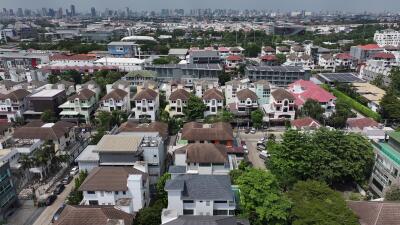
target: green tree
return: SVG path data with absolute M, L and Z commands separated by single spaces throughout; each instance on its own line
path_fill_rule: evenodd
M 390 120 L 389 121 L 389 123 L 393 122 L 397 122 L 400 121 L 400 101 L 399 97 L 395 95 L 394 91 L 389 90 L 384 96 L 381 100 L 380 105 L 381 107 L 380 112 L 382 119 Z
M 386 191 L 385 196 L 385 200 L 388 201 L 400 201 L 400 186 L 398 185 L 391 185 L 389 189 Z
M 346 203 L 341 194 L 333 190 L 326 184 L 316 181 L 309 180 L 307 181 L 300 181 L 294 185 L 293 189 L 287 194 L 293 205 L 292 209 L 290 213 L 291 221 L 293 225 L 355 225 L 359 224 L 357 218 L 347 206 Z
M 67 198 L 68 202 L 68 204 L 73 205 L 79 205 L 80 203 L 83 199 L 83 195 L 82 191 L 79 191 L 79 189 L 81 185 L 84 181 L 88 175 L 88 173 L 86 170 L 80 172 L 77 178 L 75 178 L 74 185 L 74 187 Z
M 191 94 L 188 100 L 187 105 L 183 110 L 185 115 L 189 121 L 193 121 L 197 119 L 202 119 L 204 116 L 204 111 L 206 110 L 206 106 L 202 100 L 202 99 L 198 97 L 193 94 Z
M 100 111 L 97 115 L 96 117 L 97 125 L 98 128 L 101 128 L 108 131 L 111 128 L 112 124 L 113 117 L 111 113 L 106 111 Z
M 251 119 L 253 126 L 253 127 L 257 128 L 261 128 L 263 123 L 263 116 L 264 116 L 263 112 L 259 109 L 252 111 L 251 114 Z
M 258 57 L 258 56 L 261 52 L 261 46 L 253 43 L 252 43 L 248 45 L 247 45 L 245 49 L 245 55 L 248 57 Z
M 175 64 L 179 62 L 179 59 L 173 56 L 169 56 L 165 57 L 161 57 L 153 60 L 153 64 L 157 65 L 162 64 Z
M 98 128 L 96 132 L 91 138 L 91 145 L 96 145 L 106 133 L 105 129 L 101 127 L 99 128 Z
M 182 127 L 183 126 L 183 122 L 182 119 L 177 118 L 173 117 L 174 118 L 170 118 L 168 122 L 168 126 L 169 132 L 171 135 L 174 135 L 178 133 Z
M 50 74 L 48 77 L 48 81 L 50 84 L 54 84 L 58 82 L 59 80 L 58 76 L 53 74 Z
M 161 215 L 160 217 L 163 207 L 163 206 L 162 202 L 158 201 L 156 201 L 152 206 L 143 208 L 139 211 L 137 216 L 135 219 L 135 225 L 160 225 L 161 223 Z
M 118 110 L 115 110 L 111 112 L 111 118 L 110 122 L 111 126 L 115 126 L 116 125 L 118 126 L 127 121 L 128 117 L 128 114 L 126 112 Z
M 234 120 L 234 115 L 233 113 L 226 110 L 222 110 L 224 111 L 218 113 L 217 117 L 217 121 L 221 122 L 225 122 L 230 123 Z
M 277 63 L 280 65 L 281 65 L 286 62 L 286 55 L 282 54 L 276 54 L 277 59 Z
M 270 159 L 267 165 L 270 170 L 276 175 L 283 186 L 289 187 L 299 180 L 313 179 L 325 182 L 332 185 L 355 181 L 360 183 L 366 180 L 370 174 L 372 168 L 374 157 L 372 145 L 367 139 L 358 134 L 352 133 L 348 133 L 338 130 L 330 130 L 322 128 L 312 133 L 306 133 L 293 130 L 289 130 L 284 133 L 282 142 L 276 143 L 269 147 Z
M 221 86 L 224 86 L 226 82 L 230 81 L 231 79 L 231 75 L 225 72 L 225 71 L 221 73 L 220 73 L 218 77 L 218 81 Z
M 371 84 L 375 85 L 376 86 L 381 88 L 385 88 L 384 82 L 383 75 L 379 74 L 381 75 L 378 75 L 372 82 L 371 80 Z
M 82 82 L 82 75 L 79 71 L 75 70 L 69 70 L 64 72 L 60 75 L 60 79 L 68 81 L 73 82 L 76 84 L 81 84 Z
M 267 171 L 252 168 L 245 171 L 236 179 L 236 183 L 239 185 L 240 191 L 240 203 L 244 215 L 250 220 L 251 224 L 257 225 L 268 224 L 286 224 L 289 218 L 290 203 L 287 198 L 283 196 L 279 188 L 278 183 L 274 175 Z
M 47 110 L 43 112 L 41 116 L 41 120 L 45 123 L 50 123 L 55 121 L 56 119 L 54 114 L 53 111 L 49 110 Z
M 397 96 L 399 96 L 400 94 L 400 69 L 396 67 L 394 67 L 391 71 L 389 76 L 390 80 L 390 85 L 389 87 L 392 92 Z
M 164 190 L 165 184 L 167 180 L 171 179 L 171 174 L 167 173 L 166 173 L 162 175 L 157 182 L 156 186 L 157 190 L 157 199 L 162 202 L 162 203 L 165 208 L 168 204 L 168 195 L 166 191 Z
M 301 114 L 315 119 L 319 121 L 321 121 L 322 120 L 324 111 L 325 111 L 321 106 L 318 101 L 312 99 L 308 99 L 304 104 L 301 109 Z
M 357 116 L 356 115 L 355 113 L 351 111 L 351 106 L 346 103 L 346 102 L 339 100 L 337 100 L 336 103 L 336 109 L 334 113 L 328 118 L 328 124 L 333 127 L 338 128 L 344 128 L 346 125 L 347 119 L 353 117 Z

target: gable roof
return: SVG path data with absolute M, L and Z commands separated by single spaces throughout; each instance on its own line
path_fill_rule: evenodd
M 128 94 L 127 92 L 121 89 L 115 89 L 113 90 L 104 96 L 101 100 L 107 100 L 111 99 L 118 100 L 123 100 Z
M 381 202 L 359 201 L 348 201 L 347 204 L 350 208 L 357 216 L 361 225 L 398 225 L 400 220 L 400 202 Z
M 68 98 L 68 100 L 73 100 L 77 98 L 77 99 L 82 100 L 88 100 L 96 95 L 96 93 L 86 88 L 85 88 L 80 91 L 80 92 L 73 95 Z
M 228 158 L 226 146 L 220 144 L 204 143 L 196 143 L 194 144 L 190 144 L 176 150 L 176 151 L 181 152 L 185 152 L 186 154 L 186 162 L 189 163 L 226 163 L 228 160 Z
M 232 140 L 234 139 L 233 134 L 233 130 L 230 124 L 228 123 L 220 122 L 212 124 L 203 124 L 195 122 L 190 122 L 185 124 L 184 125 L 182 131 L 182 139 L 187 140 L 222 140 L 220 141 Z
M 206 100 L 210 100 L 214 99 L 219 100 L 224 100 L 224 96 L 223 93 L 216 88 L 211 88 L 213 89 L 209 89 L 204 92 L 202 99 Z
M 101 167 L 96 167 L 92 169 L 86 179 L 84 180 L 79 189 L 81 191 L 124 191 L 128 190 L 127 184 L 127 180 L 129 176 L 134 174 L 138 175 L 142 175 L 142 179 L 146 181 L 147 175 L 143 172 L 138 170 L 132 167 L 126 166 L 103 166 L 105 167 L 99 166 Z
M 279 59 L 274 55 L 265 55 L 263 56 L 262 56 L 259 58 L 263 61 L 276 61 Z
M 275 100 L 285 100 L 283 99 L 293 100 L 294 102 L 295 99 L 290 92 L 289 92 L 282 88 L 279 88 L 277 89 L 270 94 L 274 97 Z
M 183 215 L 185 216 L 180 216 L 176 219 L 172 221 L 166 223 L 163 225 L 250 225 L 249 221 L 245 220 L 239 219 L 233 216 L 195 216 Z
M 395 55 L 391 53 L 381 52 L 377 52 L 379 53 L 375 53 L 371 58 L 376 59 L 395 59 Z
M 182 88 L 180 88 L 171 93 L 170 98 L 169 96 L 169 100 L 174 101 L 178 100 L 179 99 L 184 100 L 188 100 L 190 96 L 190 93 L 184 89 Z
M 52 140 L 57 140 L 61 137 L 68 133 L 71 128 L 75 126 L 75 124 L 63 121 L 59 121 L 50 126 L 43 127 L 44 123 L 40 121 L 36 122 L 30 123 L 22 127 L 16 128 L 14 131 L 13 136 L 14 138 L 25 139 L 29 139 Z
M 162 136 L 164 140 L 168 138 L 168 124 L 162 122 L 156 121 L 149 123 L 140 123 L 129 120 L 128 121 L 120 125 L 119 129 L 117 130 L 120 132 L 159 132 L 160 136 Z
M 347 60 L 351 60 L 353 57 L 348 53 L 339 53 L 335 55 L 335 58 L 338 59 Z
M 226 59 L 226 60 L 231 61 L 241 61 L 242 59 L 243 58 L 237 55 L 229 55 Z
M 329 92 L 317 85 L 311 81 L 301 80 L 299 80 L 289 85 L 289 89 L 292 94 L 296 99 L 296 105 L 300 106 L 304 104 L 308 99 L 312 99 L 317 101 L 321 103 L 325 103 L 328 102 L 333 99 L 337 98 Z
M 361 130 L 362 130 L 366 127 L 376 127 L 380 124 L 379 123 L 370 118 L 366 117 L 367 118 L 348 118 L 346 123 L 349 128 L 358 128 Z
M 275 52 L 276 50 L 270 46 L 265 46 L 263 49 L 264 52 Z
M 0 99 L 4 100 L 7 99 L 11 99 L 13 101 L 18 101 L 22 100 L 27 96 L 31 94 L 30 92 L 25 89 L 18 89 L 9 93 L 4 95 L 5 94 L 0 94 Z
M 231 183 L 229 175 L 194 175 L 186 174 L 184 175 L 179 175 L 174 178 L 167 181 L 165 185 L 165 190 L 178 190 L 182 191 L 182 199 L 199 200 L 228 200 L 233 201 L 234 198 L 234 194 L 231 188 Z
M 135 216 L 114 208 L 113 206 L 88 206 L 78 205 L 76 206 L 66 205 L 60 215 L 59 219 L 52 224 L 57 225 L 108 225 L 109 220 L 123 220 L 125 225 L 132 224 Z
M 146 88 L 144 89 L 138 93 L 133 97 L 133 100 L 144 100 L 142 99 L 149 100 L 155 100 L 157 98 L 158 94 L 157 92 L 149 88 Z
M 319 128 L 321 126 L 318 121 L 317 121 L 310 117 L 304 117 L 306 118 L 302 118 L 291 121 L 291 125 L 297 128 L 297 129 L 308 128 Z
M 250 89 L 246 88 L 247 89 L 243 89 L 237 92 L 236 95 L 239 100 L 245 100 L 249 98 L 249 99 L 253 100 L 257 100 L 258 98 L 258 97 L 255 92 L 251 91 Z

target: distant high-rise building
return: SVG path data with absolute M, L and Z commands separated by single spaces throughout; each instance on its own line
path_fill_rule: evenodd
M 48 12 L 48 16 L 53 17 L 55 17 L 56 14 L 54 9 L 53 8 L 49 8 Z
M 14 16 L 14 13 L 13 9 L 9 9 L 9 14 L 10 16 Z
M 24 10 L 24 14 L 26 17 L 30 17 L 31 15 L 31 10 L 30 9 L 26 9 Z
M 63 9 L 60 7 L 58 11 L 58 13 L 57 17 L 61 18 L 63 15 Z
M 24 16 L 22 8 L 18 8 L 17 13 L 18 18 L 19 17 L 23 17 Z
M 130 10 L 129 7 L 126 7 L 126 15 L 128 18 L 130 14 Z
M 71 10 L 70 14 L 71 12 L 71 16 L 75 16 L 76 14 L 75 7 L 76 6 L 72 4 L 70 7 L 70 12 Z
M 92 17 L 96 17 L 96 11 L 95 7 L 91 7 L 91 15 Z
M 42 8 L 42 12 L 41 15 L 43 16 L 47 16 L 48 15 L 47 8 Z

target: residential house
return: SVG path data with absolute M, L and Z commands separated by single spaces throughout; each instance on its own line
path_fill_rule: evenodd
M 389 132 L 393 131 L 393 129 L 389 127 L 385 127 L 383 124 L 379 124 L 379 123 L 370 118 L 348 118 L 346 122 L 346 127 L 347 131 L 361 134 L 368 138 L 368 139 L 376 141 L 384 141 L 386 137 L 386 133 Z
M 90 123 L 90 119 L 96 108 L 96 104 L 97 102 L 96 97 L 96 93 L 88 89 L 82 89 L 75 94 L 69 97 L 65 103 L 58 107 L 63 110 L 60 114 L 62 120 L 75 122 L 77 121 L 84 120 L 88 124 Z
M 264 120 L 265 121 L 272 121 L 293 120 L 295 117 L 295 99 L 291 93 L 282 88 L 278 88 L 271 93 L 271 103 L 262 107 L 265 115 Z
M 135 57 L 139 55 L 138 46 L 139 45 L 134 42 L 124 42 L 118 41 L 120 42 L 111 42 L 107 44 L 108 52 L 114 57 L 120 57 L 124 58 Z
M 249 221 L 245 219 L 238 218 L 233 216 L 194 216 L 186 215 L 184 216 L 177 216 L 179 217 L 165 219 L 165 222 L 163 225 L 185 225 L 198 223 L 202 224 L 219 225 L 223 225 L 227 224 L 232 225 L 250 225 Z
M 270 55 L 274 55 L 276 54 L 276 50 L 270 46 L 266 46 L 262 48 L 261 52 L 261 56 Z
M 320 128 L 321 126 L 319 122 L 314 119 L 310 117 L 303 117 L 305 118 L 301 118 L 290 121 L 290 122 L 292 129 L 301 130 L 316 130 Z
M 290 49 L 288 47 L 284 46 L 280 46 L 276 48 L 276 54 L 281 54 L 286 55 L 290 54 Z
M 286 62 L 282 65 L 289 66 L 300 66 L 304 68 L 311 69 L 313 69 L 315 65 L 314 66 L 314 62 L 311 56 L 306 54 L 297 55 L 295 54 L 289 54 L 291 55 L 287 55 Z
M 278 66 L 279 62 L 278 63 L 278 58 L 274 55 L 266 54 L 268 55 L 264 55 L 260 57 L 260 66 Z
M 224 103 L 225 98 L 224 97 L 221 91 L 220 92 L 217 88 L 213 88 L 205 91 L 202 97 L 202 99 L 205 105 L 206 105 L 206 109 L 204 113 L 205 118 L 206 117 L 212 115 L 216 115 L 219 113 L 223 111 Z
M 252 111 L 258 109 L 258 97 L 256 93 L 247 88 L 241 90 L 236 93 L 236 100 L 235 102 L 228 105 L 230 111 L 235 114 L 241 116 L 250 116 Z
M 254 89 L 254 91 L 256 94 L 258 98 L 258 104 L 260 105 L 269 104 L 270 102 L 271 86 L 272 86 L 268 81 L 264 80 L 258 80 L 252 84 L 253 86 L 253 87 L 249 89 Z
M 147 171 L 143 167 L 111 166 L 105 167 L 97 167 L 92 170 L 78 189 L 83 192 L 83 196 L 82 205 L 110 205 L 115 206 L 130 214 L 136 213 L 141 209 L 149 205 L 150 201 L 149 182 Z
M 83 84 L 77 84 L 76 87 L 76 91 L 78 94 L 81 90 L 86 89 L 90 90 L 96 94 L 96 101 L 99 101 L 101 89 L 99 85 L 93 80 L 91 80 Z
M 354 66 L 353 57 L 348 53 L 339 53 L 334 56 L 335 62 L 335 68 L 350 69 L 352 69 Z
M 200 98 L 201 98 L 208 89 L 217 88 L 219 87 L 218 81 L 210 82 L 212 81 L 204 80 L 197 80 L 193 82 L 194 86 L 195 95 Z
M 168 128 L 168 124 L 163 122 L 156 121 L 149 123 L 140 123 L 130 120 L 128 120 L 128 121 L 120 125 L 119 130 L 118 128 L 118 133 L 123 134 L 134 134 L 150 137 L 161 137 L 164 142 L 169 138 Z
M 95 153 L 96 145 L 88 145 L 79 155 L 75 160 L 75 161 L 78 165 L 79 169 L 79 171 L 85 171 L 89 172 L 94 168 L 98 167 L 99 163 L 99 155 L 96 151 Z
M 301 57 L 304 53 L 305 55 L 305 48 L 299 45 L 294 45 L 290 47 L 290 54 L 293 54 L 299 57 Z
M 125 112 L 130 112 L 131 108 L 130 107 L 130 98 L 129 93 L 121 89 L 115 89 L 113 90 L 112 90 L 101 99 L 99 106 L 99 110 L 104 111 L 111 112 L 117 110 Z
M 124 207 L 121 207 L 122 210 L 118 209 L 118 207 L 106 205 L 98 206 L 70 205 L 66 205 L 64 209 L 61 212 L 58 219 L 51 224 L 56 225 L 69 225 L 73 224 L 90 225 L 127 225 L 132 225 L 135 217 L 133 214 L 130 214 L 123 211 Z
M 162 216 L 162 224 L 169 222 L 179 216 L 187 215 L 200 216 L 234 215 L 236 208 L 236 202 L 234 193 L 232 189 L 230 179 L 228 175 L 190 175 L 186 174 L 177 176 L 171 179 L 166 182 L 165 189 L 168 193 L 168 205 L 166 209 L 163 209 Z
M 168 110 L 169 114 L 171 117 L 178 116 L 184 116 L 184 109 L 187 105 L 190 95 L 190 93 L 184 89 L 178 89 L 174 91 L 173 91 L 169 97 L 168 101 L 169 103 Z
M 145 88 L 145 89 L 137 93 L 133 98 L 134 103 L 132 107 L 132 111 L 131 118 L 138 120 L 141 119 L 148 119 L 152 121 L 155 121 L 157 113 L 159 109 L 159 95 L 156 91 L 149 88 Z
M 43 112 L 48 111 L 52 111 L 56 117 L 57 117 L 62 110 L 58 107 L 62 104 L 67 100 L 66 94 L 64 90 L 53 89 L 51 90 L 43 90 L 28 96 L 27 97 L 28 105 L 28 109 L 23 113 L 25 120 L 29 120 L 40 119 Z
M 128 58 L 122 57 L 124 58 L 118 57 L 105 57 L 99 59 L 94 62 L 95 66 L 108 68 L 112 69 L 113 68 L 118 70 L 122 72 L 127 72 L 139 70 L 142 70 L 144 65 L 145 61 L 144 59 L 134 58 Z
M 248 84 L 235 79 L 236 80 L 232 80 L 225 83 L 225 94 L 226 104 L 228 105 L 236 102 L 237 92 L 248 87 Z
M 369 186 L 375 196 L 377 196 L 381 198 L 385 196 L 385 193 L 392 184 L 398 184 L 400 181 L 399 175 L 400 165 L 400 132 L 387 132 L 386 140 L 380 141 L 372 141 L 374 149 L 375 155 L 375 162 L 369 182 Z
M 169 99 L 172 93 L 176 91 L 176 90 L 183 89 L 190 93 L 192 90 L 192 83 L 186 82 L 188 81 L 183 79 L 179 79 L 177 80 L 172 80 L 168 82 L 165 86 L 165 91 L 166 99 Z
M 27 97 L 31 93 L 24 89 L 20 89 L 12 91 L 6 95 L 0 94 L 0 120 L 3 121 L 11 122 L 16 121 L 17 118 L 19 118 L 23 117 L 23 113 L 27 108 L 28 103 L 27 102 Z
M 232 159 L 228 155 L 227 147 L 225 145 L 208 143 L 195 143 L 193 144 L 189 144 L 174 151 L 174 166 L 170 166 L 170 172 L 174 178 L 178 174 L 183 174 L 179 172 L 190 174 L 198 174 L 221 175 L 228 175 L 230 170 L 234 169 Z
M 168 55 L 171 56 L 173 56 L 178 58 L 182 60 L 185 60 L 188 53 L 188 49 L 183 49 L 171 48 L 169 51 Z
M 192 64 L 216 64 L 220 63 L 220 57 L 218 51 L 210 50 L 200 50 L 196 51 L 190 51 L 189 56 L 189 63 Z
M 368 107 L 372 110 L 376 112 L 379 112 L 380 108 L 380 103 L 382 99 L 385 95 L 386 91 L 370 83 L 364 82 L 360 82 L 358 83 L 352 83 L 351 85 L 353 88 L 353 90 L 368 101 Z
M 318 59 L 318 66 L 325 70 L 334 70 L 335 66 L 335 60 L 333 56 L 334 55 L 328 54 L 321 54 Z
M 240 66 L 243 62 L 243 60 L 241 56 L 237 55 L 229 55 L 229 56 L 225 58 L 225 68 L 228 70 L 232 70 L 239 69 Z
M 207 143 L 222 144 L 228 147 L 232 147 L 234 138 L 233 133 L 233 129 L 229 123 L 220 122 L 211 124 L 203 124 L 195 122 L 189 122 L 183 125 L 181 139 L 185 140 L 189 143 Z
M 232 55 L 242 55 L 244 50 L 243 48 L 239 46 L 240 47 L 230 47 L 229 50 L 229 54 Z
M 378 52 L 372 55 L 370 60 L 377 61 L 378 61 L 382 62 L 383 66 L 388 67 L 397 65 L 396 58 L 394 54 L 386 52 Z
M 298 109 L 301 109 L 304 104 L 307 100 L 313 100 L 318 101 L 321 107 L 325 109 L 325 112 L 331 112 L 335 110 L 335 105 L 336 97 L 329 92 L 314 83 L 310 81 L 303 80 L 299 80 L 289 85 L 288 90 L 295 98 L 295 104 Z

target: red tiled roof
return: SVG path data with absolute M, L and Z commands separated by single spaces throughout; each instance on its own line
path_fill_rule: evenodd
M 304 117 L 306 118 L 302 118 L 291 121 L 291 125 L 297 128 L 298 129 L 302 129 L 303 127 L 312 128 L 319 128 L 320 126 L 320 124 L 315 120 L 310 117 Z
M 264 52 L 275 52 L 275 49 L 270 46 L 265 46 L 263 49 Z
M 221 52 L 229 52 L 229 49 L 226 47 L 218 47 L 218 51 Z
M 361 45 L 357 46 L 364 50 L 369 50 L 380 49 L 380 47 L 376 44 L 368 44 L 366 45 Z
M 274 55 L 265 55 L 260 58 L 262 61 L 276 61 L 277 59 L 278 58 Z
M 296 98 L 295 103 L 298 107 L 299 106 L 303 105 L 306 100 L 311 99 L 315 100 L 321 103 L 325 103 L 330 101 L 331 99 L 335 99 L 336 97 L 329 92 L 325 90 L 319 86 L 310 81 L 300 80 L 297 81 L 289 85 L 289 89 L 292 95 Z M 298 90 L 295 90 L 295 86 L 300 86 L 303 92 L 299 93 L 293 93 Z
M 395 56 L 391 53 L 379 52 L 375 54 L 371 57 L 374 59 L 395 59 Z
M 240 56 L 236 55 L 229 55 L 226 59 L 229 61 L 241 61 L 242 59 Z
M 352 56 L 348 53 L 340 53 L 336 55 L 335 58 L 338 59 L 347 60 L 351 60 L 352 58 Z
M 350 128 L 358 128 L 362 130 L 363 129 L 366 127 L 377 127 L 379 124 L 377 122 L 370 118 L 349 118 L 347 121 L 347 126 Z

